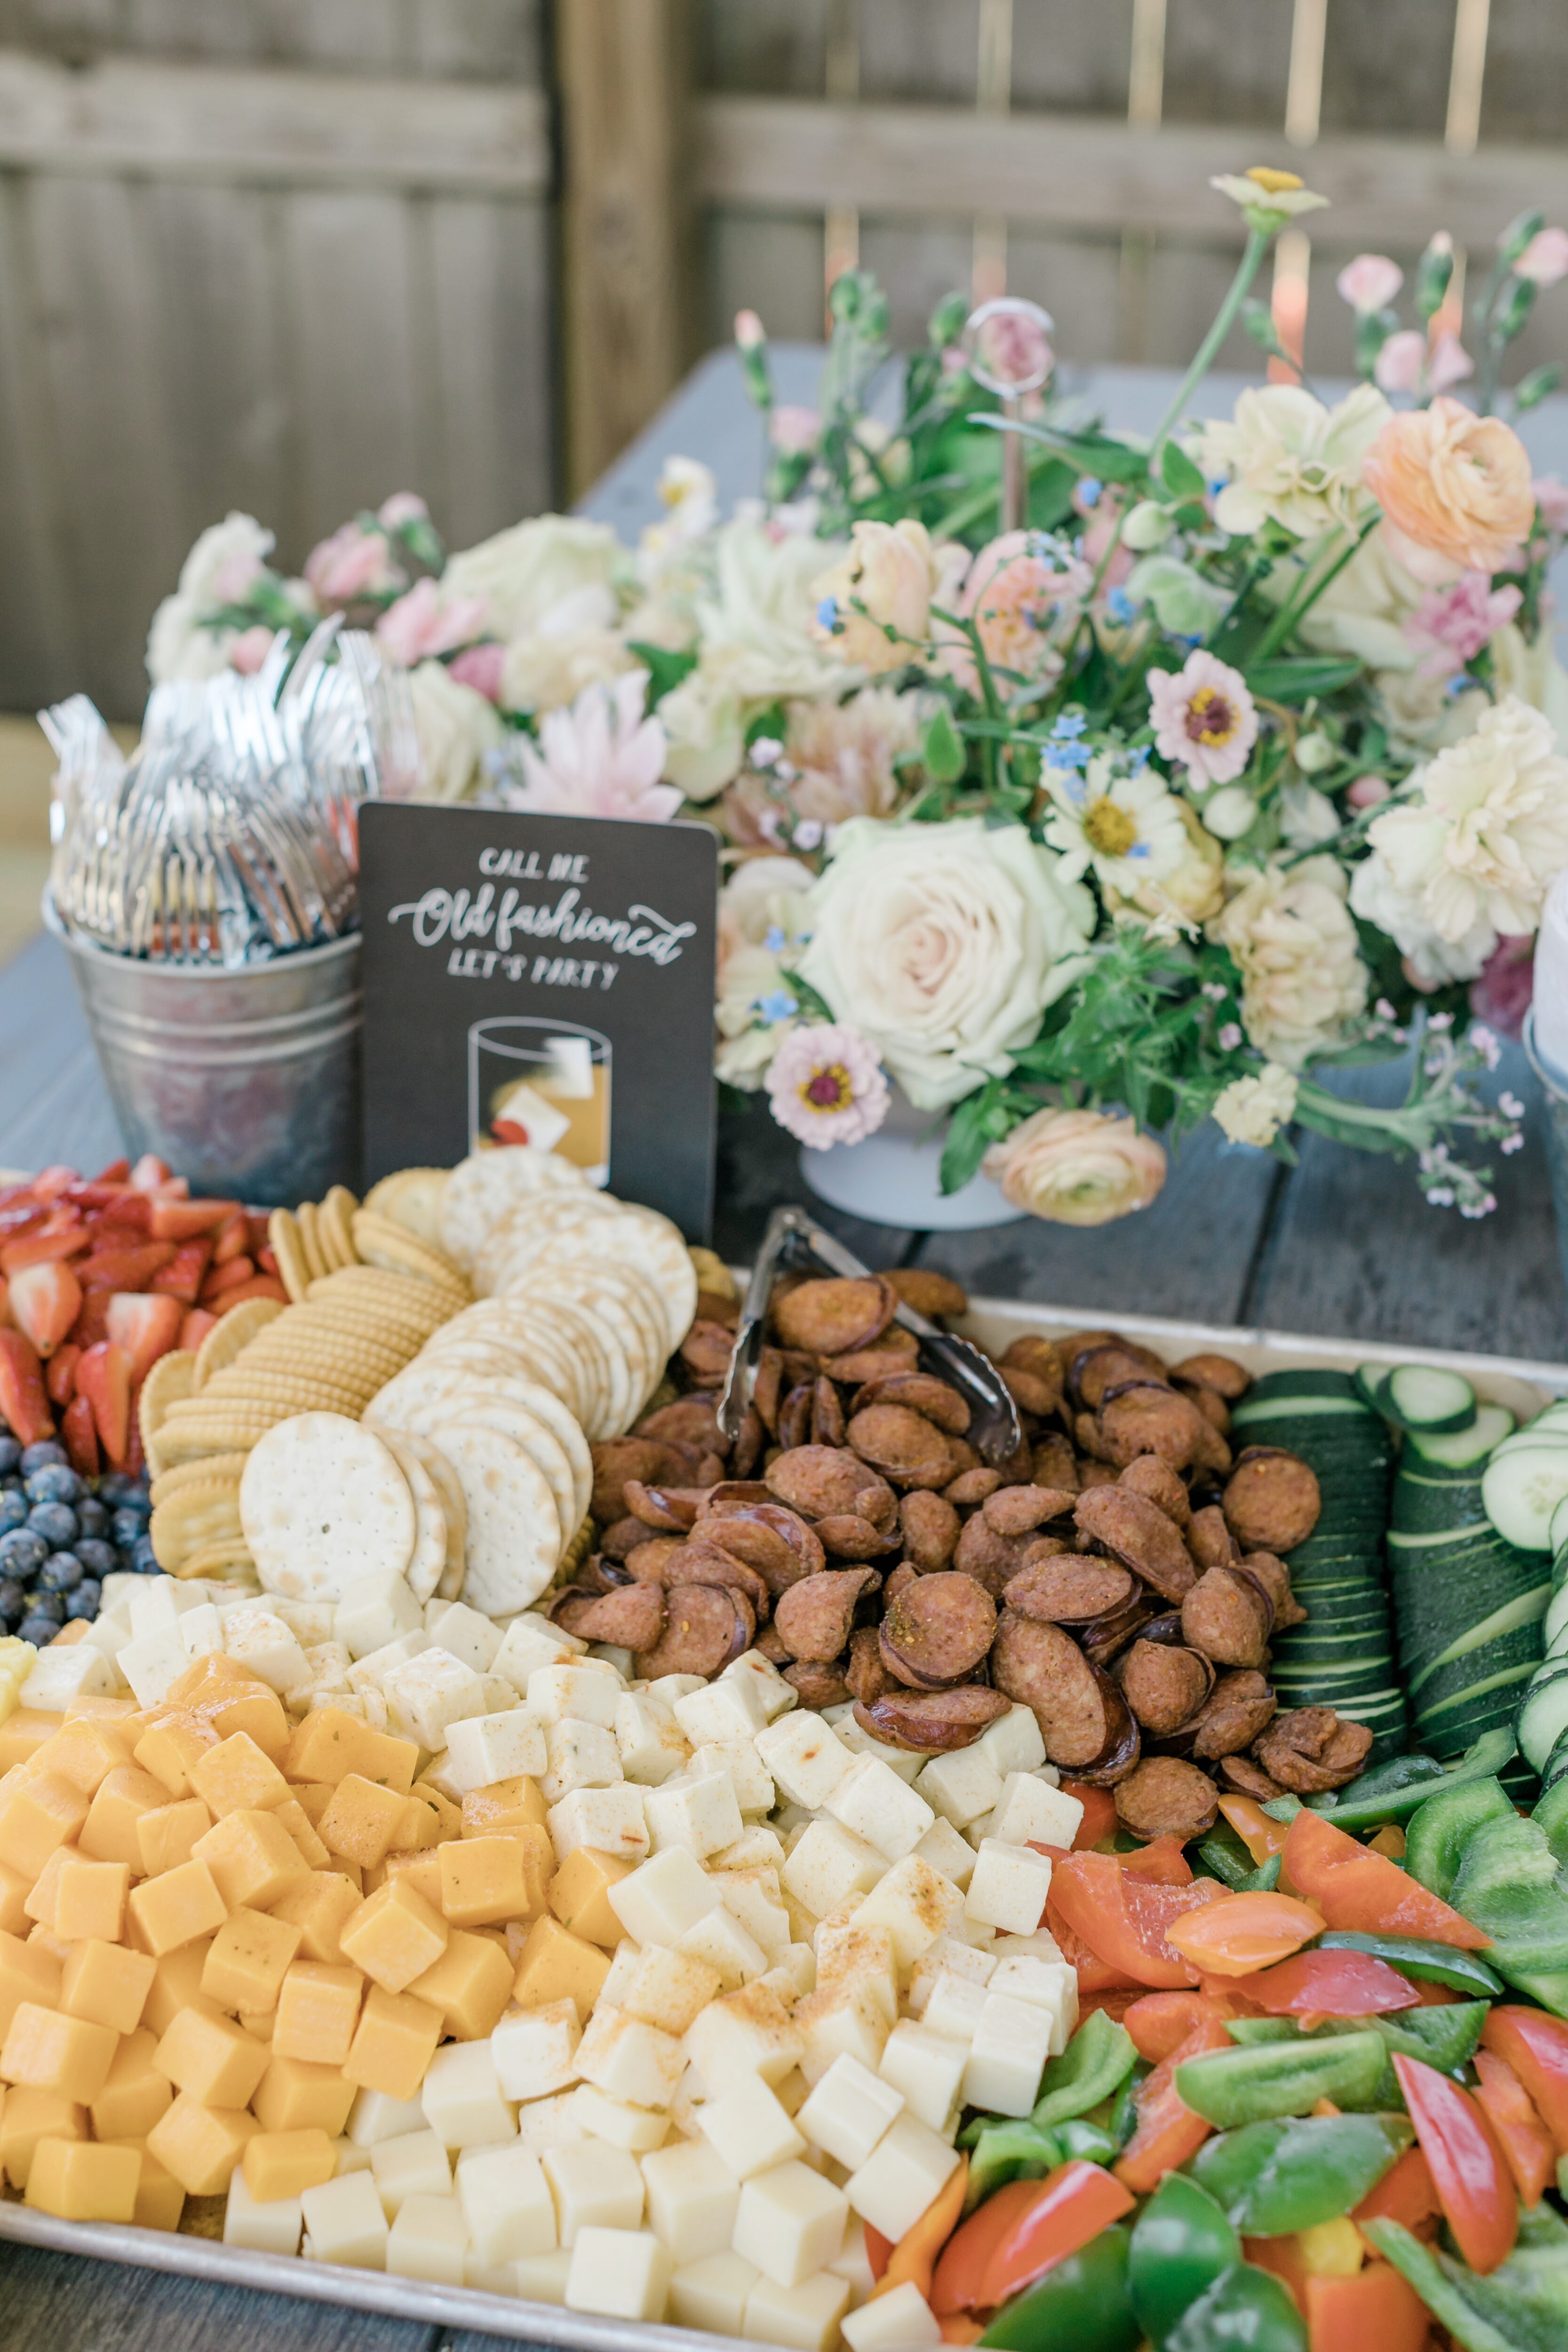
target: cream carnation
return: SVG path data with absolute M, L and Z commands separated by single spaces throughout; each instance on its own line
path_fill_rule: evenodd
M 1252 875 L 1210 927 L 1210 936 L 1229 950 L 1243 977 L 1242 1017 L 1249 1040 L 1261 1050 L 1292 1068 L 1338 1042 L 1345 1024 L 1364 1010 L 1368 984 L 1353 923 L 1346 908 L 1344 874 L 1331 857 L 1313 857 L 1291 867 L 1270 866 Z
M 1299 1088 L 1296 1075 L 1278 1062 L 1268 1061 L 1259 1074 L 1237 1080 L 1224 1089 L 1214 1103 L 1213 1116 L 1229 1141 L 1267 1149 L 1272 1144 L 1279 1131 L 1293 1117 Z
M 479 783 L 486 753 L 503 748 L 507 732 L 491 704 L 479 692 L 459 681 L 438 661 L 426 659 L 408 673 L 415 723 L 421 750 L 421 798 L 447 802 L 464 800 Z
M 1043 1011 L 1075 978 L 1096 919 L 1092 898 L 1083 885 L 1062 880 L 1059 859 L 1016 824 L 990 827 L 980 818 L 901 826 L 858 818 L 845 825 L 809 902 L 813 936 L 798 968 L 839 1020 L 854 1023 L 871 1041 L 917 1108 L 941 1110 L 972 1090 L 984 1076 L 1005 1074 L 1016 1053 L 1035 1035 Z
M 1229 475 L 1215 508 L 1221 529 L 1237 535 L 1251 535 L 1271 520 L 1300 540 L 1316 537 L 1331 528 L 1354 526 L 1370 503 L 1362 486 L 1363 463 L 1390 412 L 1388 401 L 1373 386 L 1362 384 L 1331 410 L 1300 386 L 1285 384 L 1249 389 L 1238 395 L 1233 420 L 1211 423 L 1199 434 L 1193 452 L 1206 476 Z
M 1168 1162 L 1158 1140 L 1140 1131 L 1132 1119 L 1093 1111 L 1046 1109 L 1034 1114 L 987 1151 L 982 1167 L 1014 1206 L 1042 1219 L 1079 1226 L 1097 1226 L 1148 1206 L 1163 1184 Z

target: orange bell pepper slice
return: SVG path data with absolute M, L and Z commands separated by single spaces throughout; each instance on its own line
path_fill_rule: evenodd
M 1256 1867 L 1260 1867 L 1275 1854 L 1284 1850 L 1289 1827 L 1266 1814 L 1258 1800 L 1237 1794 L 1222 1794 L 1218 1800 L 1219 1811 L 1247 1848 Z
M 1231 2011 L 1228 2004 L 1205 1992 L 1170 1990 L 1146 1993 L 1131 2002 L 1121 2018 L 1141 2057 L 1155 2064 L 1166 2059 L 1198 2027 L 1210 2021 L 1222 2022 Z
M 955 2230 L 936 2261 L 929 2303 L 938 2317 L 981 2307 L 981 2289 L 994 2252 L 1017 2220 L 1036 2201 L 1042 2181 L 1020 2179 L 1004 2184 Z
M 1497 2268 L 1510 2254 L 1517 2239 L 1518 2211 L 1512 2179 L 1485 2109 L 1457 2083 L 1426 2063 L 1394 2052 L 1393 2064 L 1450 2230 L 1470 2268 L 1483 2275 Z
M 1351 2217 L 1358 2225 L 1375 2219 L 1392 2219 L 1415 2234 L 1422 2231 L 1424 2225 L 1441 2217 L 1442 2208 L 1426 2158 L 1419 2147 L 1409 2147 L 1353 2210 Z
M 1253 2266 L 1266 2270 L 1286 2285 L 1300 2310 L 1304 2313 L 1307 2273 L 1298 2234 L 1269 2238 L 1243 2238 L 1244 2258 Z
M 1431 2316 L 1415 2291 L 1392 2264 L 1384 2262 L 1366 2265 L 1357 2273 L 1337 2276 L 1309 2275 L 1303 2282 L 1310 2352 L 1425 2352 Z
M 1095 1847 L 1117 1830 L 1118 1822 L 1113 1798 L 1110 1790 L 1071 1779 L 1063 1779 L 1061 1785 L 1064 1792 L 1079 1800 L 1084 1809 L 1083 1817 L 1073 1841 L 1073 1851 L 1082 1851 Z
M 1451 1906 L 1422 1886 L 1385 1854 L 1375 1853 L 1304 1806 L 1289 1825 L 1282 1868 L 1295 1888 L 1317 1906 L 1331 1929 L 1423 1938 L 1469 1950 L 1486 1949 L 1491 1939 Z
M 1185 1857 L 1180 1840 L 1173 1832 L 1152 1841 L 1139 1850 L 1115 1856 L 1124 1874 L 1151 1884 L 1184 1887 L 1194 1885 L 1194 1875 Z
M 906 2283 L 913 2283 L 929 2304 L 932 2289 L 934 2266 L 963 2216 L 970 2162 L 966 2154 L 937 2195 L 893 2248 L 884 2270 L 867 2300 L 874 2299 Z
M 1168 2171 L 1177 2169 L 1196 2152 L 1212 2127 L 1183 2103 L 1174 2086 L 1175 2068 L 1185 2060 L 1204 2053 L 1231 2047 L 1230 2039 L 1218 2017 L 1204 2018 L 1142 2084 L 1136 2095 L 1137 2124 L 1132 2138 L 1114 2168 L 1117 2179 L 1138 2194 L 1149 2194 Z
M 1506 2060 L 1520 2078 L 1551 2135 L 1558 2155 L 1568 2155 L 1568 2024 L 1544 2011 L 1505 2003 L 1491 2009 L 1482 2033 L 1482 2045 Z
M 1058 2168 L 1035 2185 L 1034 2200 L 1019 2213 L 994 2248 L 979 2289 L 983 2307 L 997 2307 L 1097 2237 L 1103 2229 L 1132 2210 L 1135 2200 L 1123 2182 L 1097 2164 L 1077 2158 Z
M 1410 1980 L 1381 1958 L 1359 1951 L 1330 1948 L 1300 1951 L 1275 1967 L 1226 1981 L 1267 2015 L 1295 2015 L 1305 2019 L 1330 2016 L 1353 2017 L 1390 2013 L 1418 2005 L 1418 1998 Z
M 1545 2189 L 1555 2180 L 1556 2166 L 1552 2139 L 1517 2073 L 1506 2060 L 1484 2047 L 1476 2053 L 1474 2063 L 1479 2081 L 1476 2097 L 1489 2119 L 1525 2205 L 1537 2206 Z
M 1122 1868 L 1121 1858 L 1089 1852 L 1068 1853 L 1054 1865 L 1048 1906 L 1100 1959 L 1117 1971 L 1118 1983 L 1131 1979 L 1155 1989 L 1177 1989 L 1194 1984 L 1196 1971 L 1167 1943 L 1165 1932 L 1169 1923 L 1226 1892 L 1215 1881 L 1199 1878 L 1185 1885 L 1152 1883 Z
M 1272 1891 L 1231 1892 L 1170 1923 L 1165 1939 L 1204 1972 L 1226 1977 L 1243 1977 L 1287 1959 L 1323 1931 L 1320 1916 L 1305 1903 Z

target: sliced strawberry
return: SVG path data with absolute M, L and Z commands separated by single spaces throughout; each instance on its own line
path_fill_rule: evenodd
M 219 1319 L 216 1315 L 199 1307 L 193 1307 L 185 1315 L 182 1322 L 178 1344 L 181 1350 L 195 1352 L 199 1349 L 203 1340 Z
M 54 1422 L 44 1385 L 41 1362 L 31 1342 L 19 1329 L 0 1329 L 0 1410 L 14 1434 L 26 1445 L 42 1441 L 53 1435 Z
M 261 1251 L 268 1245 L 269 1213 L 254 1213 L 247 1212 L 247 1240 L 246 1252 L 258 1262 Z
M 31 1180 L 31 1189 L 36 1198 L 41 1201 L 51 1201 L 67 1192 L 79 1181 L 79 1171 L 61 1163 L 55 1163 L 47 1168 Z
M 8 1282 L 0 1275 L 0 1327 L 15 1328 L 15 1318 L 10 1308 Z
M 100 1452 L 90 1402 L 85 1395 L 78 1395 L 67 1408 L 62 1418 L 60 1433 L 72 1466 L 79 1475 L 90 1478 L 98 1475 L 101 1467 Z
M 227 1291 L 251 1279 L 256 1270 L 251 1260 L 247 1255 L 232 1256 L 226 1263 L 216 1265 L 204 1284 L 200 1296 L 201 1304 L 210 1304 Z
M 214 1265 L 221 1265 L 239 1255 L 248 1254 L 248 1233 L 245 1212 L 235 1206 L 216 1233 L 214 1255 Z
M 147 1293 L 114 1293 L 110 1297 L 108 1312 L 109 1341 L 125 1349 L 132 1360 L 132 1381 L 139 1385 L 155 1360 L 176 1346 L 184 1312 L 183 1302 L 177 1297 Z
M 103 1450 L 117 1468 L 123 1466 L 130 1433 L 132 1360 L 129 1349 L 110 1340 L 85 1350 L 77 1366 L 78 1397 L 85 1396 L 91 1404 L 93 1421 Z
M 150 1229 L 154 1238 L 180 1243 L 195 1236 L 216 1234 L 236 1213 L 237 1204 L 231 1201 L 197 1199 L 183 1200 L 157 1194 L 149 1202 Z
M 176 1252 L 174 1243 L 152 1242 L 138 1247 L 95 1253 L 77 1269 L 84 1289 L 101 1288 L 116 1291 L 144 1289 L 156 1273 L 172 1261 Z
M 278 1278 L 279 1271 L 275 1253 L 268 1244 L 256 1250 L 252 1254 L 260 1273 Z
M 146 1196 L 127 1189 L 111 1195 L 108 1200 L 88 1213 L 95 1247 L 135 1245 L 151 1235 L 153 1202 Z
M 152 1193 L 173 1182 L 173 1172 L 157 1155 L 143 1154 L 131 1169 L 128 1181 L 136 1191 Z
M 139 1391 L 132 1391 L 126 1456 L 121 1467 L 126 1476 L 140 1477 L 146 1474 L 146 1459 L 140 1424 Z
M 202 1237 L 177 1244 L 174 1258 L 153 1276 L 150 1287 L 154 1294 L 166 1294 L 189 1305 L 194 1304 L 199 1294 L 211 1255 L 211 1240 Z
M 39 1207 L 29 1181 L 6 1186 L 0 1192 L 0 1224 L 6 1223 L 18 1214 Z
M 82 1307 L 68 1339 L 83 1350 L 106 1339 L 108 1304 L 111 1292 L 104 1289 L 89 1289 L 84 1292 Z
M 36 1264 L 8 1276 L 8 1299 L 16 1324 L 32 1343 L 41 1358 L 47 1359 L 72 1329 L 81 1307 L 82 1292 L 75 1275 L 64 1263 Z
M 129 1182 L 131 1173 L 130 1161 L 123 1157 L 111 1162 L 90 1180 L 93 1184 L 100 1186 L 120 1186 Z
M 285 1305 L 289 1303 L 288 1294 L 282 1283 L 274 1276 L 264 1274 L 258 1274 L 219 1294 L 213 1302 L 213 1312 L 220 1317 L 248 1299 L 261 1297 L 274 1299 Z
M 48 1362 L 45 1377 L 47 1392 L 55 1406 L 63 1408 L 68 1405 L 75 1392 L 75 1368 L 82 1350 L 75 1342 L 67 1341 L 58 1348 Z
M 84 1225 L 58 1224 L 52 1219 L 0 1245 L 0 1270 L 8 1277 L 30 1266 L 62 1262 L 79 1256 L 89 1247 L 90 1236 Z

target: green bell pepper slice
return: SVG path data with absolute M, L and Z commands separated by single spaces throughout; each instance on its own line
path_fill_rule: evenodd
M 1482 1734 L 1454 1767 L 1445 1768 L 1431 1759 L 1417 1754 L 1393 1759 L 1361 1776 L 1343 1790 L 1311 1799 L 1308 1809 L 1331 1815 L 1336 1825 L 1351 1830 L 1407 1820 L 1432 1797 L 1489 1780 L 1503 1769 L 1517 1750 L 1512 1732 L 1500 1727 Z M 1289 1822 L 1301 1807 L 1301 1801 L 1290 1795 L 1268 1801 L 1263 1810 L 1275 1819 Z
M 1194 2181 L 1181 2173 L 1167 2176 L 1132 2224 L 1128 2278 L 1134 2311 L 1147 2336 L 1160 2345 L 1191 2304 L 1243 2259 L 1240 2236 L 1212 2197 Z
M 1407 2119 L 1392 2116 L 1343 2115 L 1254 2123 L 1212 2138 L 1199 2150 L 1191 2166 L 1192 2176 L 1207 2189 L 1243 2236 L 1289 2235 L 1353 2210 L 1414 2139 Z
M 1121 2154 L 1123 2144 L 1108 2128 L 1086 2117 L 1069 2119 L 1054 2128 L 1050 2136 L 1060 2144 L 1063 2160 L 1079 2158 L 1110 2168 Z
M 1544 1830 L 1531 1819 L 1521 1817 L 1510 1807 L 1507 1818 L 1495 1814 L 1473 1829 L 1456 1864 L 1452 1884 L 1452 1902 L 1492 1938 L 1488 1961 L 1513 1986 L 1561 2015 L 1568 2015 L 1568 1894 L 1563 1893 L 1555 1855 Z
M 1066 2152 L 1057 2132 L 1042 2132 L 1028 2119 L 997 2121 L 983 2116 L 962 2136 L 972 2151 L 966 2194 L 966 2210 L 972 2210 L 1005 2183 L 1016 2179 L 1042 2178 L 1064 2160 Z
M 1320 1935 L 1315 1948 L 1355 1950 L 1381 1958 L 1413 1979 L 1430 1981 L 1481 2000 L 1503 1999 L 1506 1989 L 1502 1979 L 1479 1955 L 1442 1943 L 1415 1938 L 1331 1930 Z
M 1195 2056 L 1176 2066 L 1174 2080 L 1176 2093 L 1187 2106 L 1212 2125 L 1226 2130 L 1276 2117 L 1307 2116 L 1321 2098 L 1329 2098 L 1339 2105 L 1362 2105 L 1374 2093 L 1386 2063 L 1384 2044 L 1376 2031 L 1367 2030 L 1321 2040 L 1274 2041 L 1237 2046 Z
M 1083 2248 L 1059 2263 L 997 2315 L 978 2341 L 1001 2352 L 1135 2352 L 1143 2333 L 1131 2302 L 1128 2276 L 1130 2231 L 1121 2223 L 1110 2225 Z
M 1449 1902 L 1466 1848 L 1482 1826 L 1492 1822 L 1517 1818 L 1513 1804 L 1495 1778 L 1489 1776 L 1477 1780 L 1448 1784 L 1427 1797 L 1407 1822 L 1405 1865 L 1409 1875 L 1444 1900 Z
M 1102 2011 L 1095 2011 L 1079 2028 L 1060 2057 L 1048 2062 L 1043 2073 L 1041 2093 L 1030 2117 L 1036 2126 L 1044 2131 L 1067 2119 L 1085 2115 L 1120 2089 L 1131 2072 L 1138 2053 L 1128 2032 Z
M 1237 2352 L 1308 2352 L 1308 2330 L 1289 2290 L 1279 2278 L 1244 2262 L 1225 2273 L 1192 2305 L 1164 2340 L 1164 2352 L 1224 2352 L 1234 2346 Z
M 1385 2219 L 1365 2224 L 1368 2236 L 1412 2284 L 1434 2315 L 1468 2352 L 1560 2352 L 1568 2336 L 1568 2227 L 1543 2203 L 1521 2210 L 1518 2245 L 1506 2262 L 1484 2278 L 1443 2252 L 1428 2249 L 1400 2225 Z
M 1559 1864 L 1568 1864 L 1568 1775 L 1564 1775 L 1545 1790 L 1533 1808 L 1531 1818 L 1543 1832 Z

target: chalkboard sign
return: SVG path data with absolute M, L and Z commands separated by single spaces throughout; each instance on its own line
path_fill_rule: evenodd
M 469 1151 L 525 1142 L 561 1153 L 622 1198 L 663 1211 L 693 1240 L 706 1240 L 711 1216 L 715 1109 L 712 1058 L 718 844 L 707 827 L 368 802 L 359 811 L 364 999 L 363 1101 L 366 1183 L 405 1165 L 450 1165 Z

